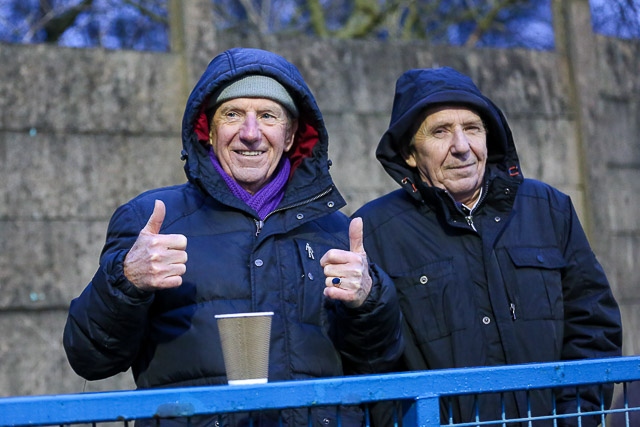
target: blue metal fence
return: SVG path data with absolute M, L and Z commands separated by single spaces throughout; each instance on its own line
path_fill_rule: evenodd
M 127 422 L 133 420 L 183 418 L 187 420 L 200 415 L 242 413 L 255 413 L 293 408 L 310 409 L 334 405 L 367 407 L 373 403 L 383 401 L 403 402 L 406 413 L 393 424 L 401 424 L 406 427 L 477 426 L 506 426 L 519 421 L 524 426 L 535 426 L 538 418 L 478 421 L 457 424 L 452 421 L 441 422 L 440 401 L 450 396 L 475 396 L 512 391 L 609 384 L 615 383 L 621 404 L 610 409 L 579 415 L 596 415 L 600 417 L 602 427 L 640 426 L 640 409 L 631 402 L 639 397 L 631 394 L 628 384 L 640 379 L 640 356 L 607 359 L 505 366 L 501 367 L 439 370 L 390 374 L 279 382 L 242 386 L 215 386 L 34 396 L 8 397 L 0 398 L 0 426 L 61 425 L 110 422 Z M 562 415 L 549 414 L 548 418 L 555 418 L 552 425 L 561 425 Z M 615 426 L 611 418 L 615 413 L 618 417 Z M 580 417 L 576 425 L 581 426 Z

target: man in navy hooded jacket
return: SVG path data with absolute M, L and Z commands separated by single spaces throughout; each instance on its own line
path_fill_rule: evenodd
M 72 368 L 85 379 L 97 380 L 131 369 L 138 388 L 223 384 L 227 382 L 215 315 L 242 312 L 273 312 L 269 361 L 269 381 L 308 379 L 385 371 L 402 354 L 401 318 L 394 287 L 387 275 L 369 263 L 362 247 L 362 220 L 350 220 L 338 210 L 345 205 L 329 174 L 327 131 L 315 99 L 297 69 L 283 58 L 266 50 L 234 48 L 214 57 L 189 97 L 183 119 L 182 138 L 187 184 L 147 191 L 117 209 L 111 219 L 98 271 L 80 296 L 71 302 L 63 343 Z M 217 416 L 189 419 L 190 425 L 250 425 L 245 415 Z M 336 408 L 315 408 L 310 412 L 313 425 L 337 426 Z M 341 410 L 341 426 L 360 426 L 364 420 L 361 409 L 350 407 Z M 283 425 L 309 425 L 305 411 L 284 411 Z M 273 414 L 255 414 L 252 426 L 281 425 Z
M 621 318 L 604 272 L 591 249 L 569 197 L 543 182 L 523 178 L 511 131 L 502 111 L 478 90 L 470 78 L 450 68 L 408 70 L 398 79 L 389 128 L 382 137 L 375 154 L 385 169 L 402 188 L 365 205 L 353 215 L 364 220 L 366 254 L 394 279 L 404 316 L 406 348 L 400 369 L 415 370 L 498 365 L 608 357 L 621 355 Z M 556 405 L 558 414 L 576 413 L 576 389 L 558 390 L 554 400 L 550 391 L 530 390 L 532 415 L 550 415 Z M 581 412 L 609 407 L 613 388 L 608 384 L 601 395 L 598 387 L 582 387 L 579 394 Z M 444 413 L 458 421 L 474 421 L 476 414 L 472 397 L 454 398 L 452 408 Z M 506 415 L 510 419 L 529 416 L 525 392 L 504 394 Z M 481 396 L 478 405 L 480 420 L 501 420 L 501 396 Z M 597 426 L 601 417 L 582 417 L 581 427 Z M 557 419 L 558 426 L 579 425 L 576 417 Z M 534 422 L 534 426 L 554 425 L 550 420 Z

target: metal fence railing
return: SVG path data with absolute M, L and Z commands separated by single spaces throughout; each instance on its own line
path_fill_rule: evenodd
M 341 426 L 340 417 L 346 407 L 364 408 L 365 424 L 369 425 L 371 406 L 377 402 L 396 402 L 395 408 L 403 408 L 396 412 L 392 425 L 402 425 L 406 427 L 475 426 L 563 426 L 563 418 L 573 417 L 572 425 L 581 426 L 592 425 L 582 419 L 596 417 L 601 427 L 640 427 L 640 408 L 631 386 L 640 378 L 640 356 L 615 358 L 492 367 L 439 370 L 294 381 L 273 382 L 258 385 L 193 387 L 53 395 L 9 397 L 0 398 L 0 426 L 21 426 L 120 423 L 123 427 L 133 420 L 148 425 L 162 425 L 165 420 L 179 421 L 187 425 L 198 425 L 197 420 L 204 416 L 232 417 L 216 425 L 233 424 L 227 420 L 239 414 L 249 414 L 247 426 L 281 425 L 285 411 L 311 414 L 319 408 L 333 407 L 336 414 L 337 426 Z M 441 415 L 443 403 L 453 396 L 471 397 L 520 391 L 526 394 L 531 390 L 573 387 L 602 386 L 615 383 L 616 393 L 613 406 L 586 413 L 579 410 L 574 414 L 548 414 L 515 419 L 506 418 L 457 422 Z M 275 414 L 276 424 L 265 424 L 263 414 Z M 299 425 L 312 425 L 310 421 Z

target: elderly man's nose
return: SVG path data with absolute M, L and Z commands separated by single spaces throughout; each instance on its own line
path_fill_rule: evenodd
M 245 119 L 241 127 L 240 132 L 240 137 L 244 139 L 251 140 L 256 139 L 259 135 L 259 129 L 257 119 L 255 115 L 249 114 Z
M 464 152 L 470 150 L 470 142 L 467 136 L 464 131 L 460 128 L 456 128 L 453 133 L 452 144 L 452 148 L 457 152 Z

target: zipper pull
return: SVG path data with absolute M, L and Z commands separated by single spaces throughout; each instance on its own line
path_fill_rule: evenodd
M 471 215 L 467 215 L 469 216 L 465 216 L 465 219 L 467 223 L 473 230 L 477 232 L 477 231 L 473 222 L 473 216 Z
M 512 319 L 513 320 L 515 321 L 516 319 L 516 307 L 514 303 L 510 303 L 509 307 Z
M 264 223 L 262 220 L 255 220 L 256 228 L 256 232 L 255 236 L 257 237 L 260 233 Z

